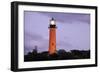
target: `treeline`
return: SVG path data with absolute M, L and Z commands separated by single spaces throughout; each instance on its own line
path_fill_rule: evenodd
M 57 51 L 55 54 L 49 55 L 48 51 L 46 51 L 39 53 L 38 54 L 37 49 L 33 49 L 33 51 L 28 53 L 27 55 L 24 55 L 24 60 L 25 62 L 30 61 L 41 61 L 54 60 L 63 60 L 76 59 L 86 59 L 90 58 L 90 50 L 85 50 L 87 51 L 81 50 L 71 50 L 70 52 L 66 52 L 66 51 L 62 49 Z

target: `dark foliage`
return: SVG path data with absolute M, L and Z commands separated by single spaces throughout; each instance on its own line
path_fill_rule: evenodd
M 66 52 L 66 51 L 62 49 L 57 51 L 57 52 L 51 55 L 49 55 L 48 51 L 46 51 L 39 53 L 38 54 L 37 49 L 33 49 L 33 51 L 28 53 L 27 55 L 24 55 L 24 60 L 25 62 L 30 61 L 41 61 L 54 60 L 64 60 L 77 59 L 86 59 L 90 58 L 90 50 L 85 51 L 83 50 L 79 51 L 81 50 L 71 50 L 70 52 Z

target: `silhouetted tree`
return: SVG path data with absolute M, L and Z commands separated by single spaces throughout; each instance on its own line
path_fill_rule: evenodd
M 52 60 L 59 60 L 72 59 L 83 59 L 90 58 L 90 50 L 85 51 L 81 50 L 72 50 L 68 52 L 67 52 L 63 49 L 58 50 L 56 53 L 50 55 L 48 51 L 43 51 L 45 52 L 38 53 L 37 47 L 36 45 L 32 52 L 30 52 L 26 55 L 24 57 L 24 61 L 27 61 L 25 62 L 30 61 L 39 61 Z

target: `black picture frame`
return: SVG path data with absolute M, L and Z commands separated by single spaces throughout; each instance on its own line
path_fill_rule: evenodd
M 97 66 L 97 6 L 88 6 L 78 5 L 74 5 L 60 4 L 56 4 L 42 3 L 28 2 L 23 2 L 13 1 L 15 2 L 11 2 L 11 71 L 16 71 L 14 72 L 19 71 L 24 71 L 39 70 L 43 70 L 54 69 L 58 69 L 71 68 L 75 68 L 88 67 L 92 67 Z M 79 65 L 65 66 L 60 66 L 46 67 L 32 68 L 18 68 L 18 38 L 19 40 L 18 35 L 19 31 L 18 28 L 19 24 L 18 26 L 18 6 L 20 5 L 24 5 L 33 6 L 31 5 L 35 6 L 39 6 L 54 7 L 59 7 L 66 8 L 66 7 L 70 8 L 74 8 L 89 9 L 93 9 L 95 12 L 95 63 L 93 64 Z

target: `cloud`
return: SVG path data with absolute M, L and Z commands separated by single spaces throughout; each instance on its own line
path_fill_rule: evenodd
M 29 53 L 28 52 L 33 50 L 36 45 L 38 49 L 38 51 L 42 51 L 47 49 L 48 45 L 48 40 L 44 38 L 42 38 L 44 37 L 39 34 L 34 33 L 30 34 L 29 32 L 25 32 L 25 38 L 24 39 L 25 43 L 24 41 L 25 46 L 24 44 L 25 50 L 25 54 Z
M 56 46 L 58 50 L 60 49 L 64 49 L 68 51 L 73 48 L 73 45 L 68 41 L 61 41 L 61 40 L 57 42 L 57 46 Z
M 25 33 L 25 40 L 29 39 L 27 40 L 33 40 L 37 41 L 42 40 L 44 39 L 42 35 L 34 33 L 26 32 Z
M 90 14 L 78 13 L 63 13 L 49 12 L 38 12 L 40 13 L 49 17 L 49 18 L 54 17 L 57 21 L 67 23 L 73 23 L 77 21 L 78 21 L 90 24 Z

